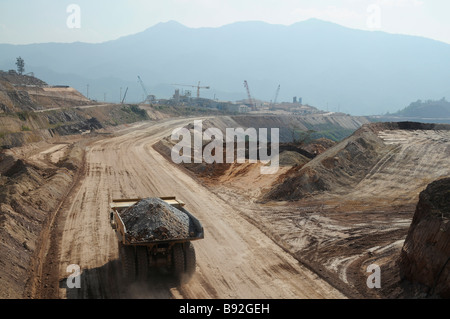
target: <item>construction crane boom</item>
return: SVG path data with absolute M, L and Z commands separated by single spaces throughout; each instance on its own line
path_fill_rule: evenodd
M 199 80 L 198 85 L 191 85 L 177 84 L 173 84 L 171 85 L 179 86 L 183 86 L 188 87 L 197 88 L 197 98 L 200 98 L 200 89 L 210 89 L 210 87 L 208 86 L 200 86 L 200 82 Z
M 123 98 L 121 102 L 121 104 L 124 104 L 125 99 L 128 91 L 128 87 L 127 87 Z
M 280 90 L 280 87 L 282 86 L 279 85 L 276 91 L 274 100 L 273 101 L 272 106 L 276 106 L 275 105 L 277 101 Z
M 144 84 L 140 76 L 138 76 L 138 80 L 145 94 L 145 98 L 144 103 L 148 102 L 150 105 L 153 99 L 153 96 L 149 95 L 147 90 L 146 89 Z
M 138 76 L 138 79 L 141 86 L 144 92 L 146 97 L 148 96 L 148 93 L 146 89 L 140 76 Z
M 246 89 L 248 97 L 249 102 L 251 106 L 252 110 L 256 110 L 256 105 L 255 105 L 251 96 L 250 90 L 248 84 L 248 83 L 245 79 L 244 84 L 244 85 Z

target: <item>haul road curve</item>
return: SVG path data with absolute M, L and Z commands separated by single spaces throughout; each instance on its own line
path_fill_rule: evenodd
M 302 266 L 298 262 L 239 214 L 229 203 L 225 202 L 164 158 L 152 148 L 153 144 L 171 133 L 173 129 L 188 124 L 193 119 L 174 119 L 156 123 L 141 123 L 117 133 L 112 137 L 93 142 L 86 150 L 86 159 L 83 175 L 78 185 L 67 198 L 59 212 L 52 229 L 51 243 L 43 266 L 37 298 L 175 298 L 210 299 L 215 298 L 230 299 L 253 298 L 344 298 L 346 297 L 315 274 Z M 151 276 L 148 283 L 139 283 L 127 286 L 120 282 L 117 238 L 109 223 L 109 202 L 114 198 L 156 197 L 174 195 L 186 203 L 186 208 L 202 222 L 205 230 L 205 239 L 194 242 L 197 256 L 197 272 L 188 284 L 177 287 L 168 275 L 158 273 Z M 79 265 L 81 272 L 81 289 L 67 289 L 67 279 L 73 273 L 66 268 L 70 265 Z

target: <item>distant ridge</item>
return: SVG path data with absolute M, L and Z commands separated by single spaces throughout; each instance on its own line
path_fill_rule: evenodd
M 202 92 L 202 97 L 224 100 L 238 100 L 247 98 L 243 82 L 247 80 L 255 98 L 270 101 L 280 84 L 279 101 L 292 101 L 294 96 L 302 97 L 304 102 L 324 110 L 339 111 L 356 115 L 381 114 L 398 111 L 413 101 L 431 99 L 435 100 L 450 95 L 450 45 L 425 38 L 351 29 L 336 24 L 315 19 L 311 19 L 286 26 L 255 21 L 235 23 L 216 28 L 189 28 L 175 21 L 156 24 L 142 32 L 99 44 L 75 43 L 53 43 L 22 45 L 0 45 L 0 70 L 14 69 L 15 57 L 24 57 L 27 72 L 31 71 L 50 84 L 67 84 L 84 93 L 88 84 L 91 98 L 116 102 L 120 99 L 120 88 L 129 88 L 127 100 L 138 102 L 143 100 L 143 92 L 137 81 L 139 74 L 150 92 L 161 98 L 171 97 L 176 87 L 172 83 L 195 84 L 200 82 L 212 88 Z
M 437 101 L 431 100 L 423 101 L 419 100 L 410 104 L 409 106 L 393 114 L 394 116 L 405 117 L 433 118 L 437 118 L 442 117 L 450 118 L 450 102 L 443 98 Z

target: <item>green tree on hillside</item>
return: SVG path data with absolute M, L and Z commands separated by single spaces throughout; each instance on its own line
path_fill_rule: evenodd
M 25 70 L 25 64 L 24 60 L 20 57 L 18 57 L 16 61 L 17 71 L 21 76 Z

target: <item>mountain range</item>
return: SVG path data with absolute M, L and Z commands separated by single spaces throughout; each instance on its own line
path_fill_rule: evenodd
M 0 44 L 0 70 L 15 69 L 16 58 L 20 56 L 24 59 L 26 72 L 32 72 L 39 78 L 53 85 L 70 85 L 91 98 L 101 101 L 118 102 L 128 87 L 127 102 L 138 102 L 144 100 L 144 92 L 136 77 L 141 77 L 148 92 L 160 98 L 170 98 L 176 88 L 192 90 L 192 95 L 196 96 L 196 89 L 188 86 L 178 86 L 174 84 L 210 86 L 200 92 L 202 97 L 233 101 L 248 98 L 243 82 L 248 82 L 253 98 L 269 101 L 273 100 L 278 86 L 280 87 L 278 102 L 291 102 L 294 96 L 303 98 L 303 102 L 324 110 L 345 112 L 354 115 L 368 115 L 395 112 L 418 100 L 439 99 L 450 96 L 450 44 L 420 37 L 350 29 L 336 24 L 315 19 L 311 19 L 287 26 L 270 24 L 256 21 L 235 23 L 215 28 L 190 28 L 173 21 L 157 24 L 140 33 L 101 43 L 48 43 L 21 45 Z

